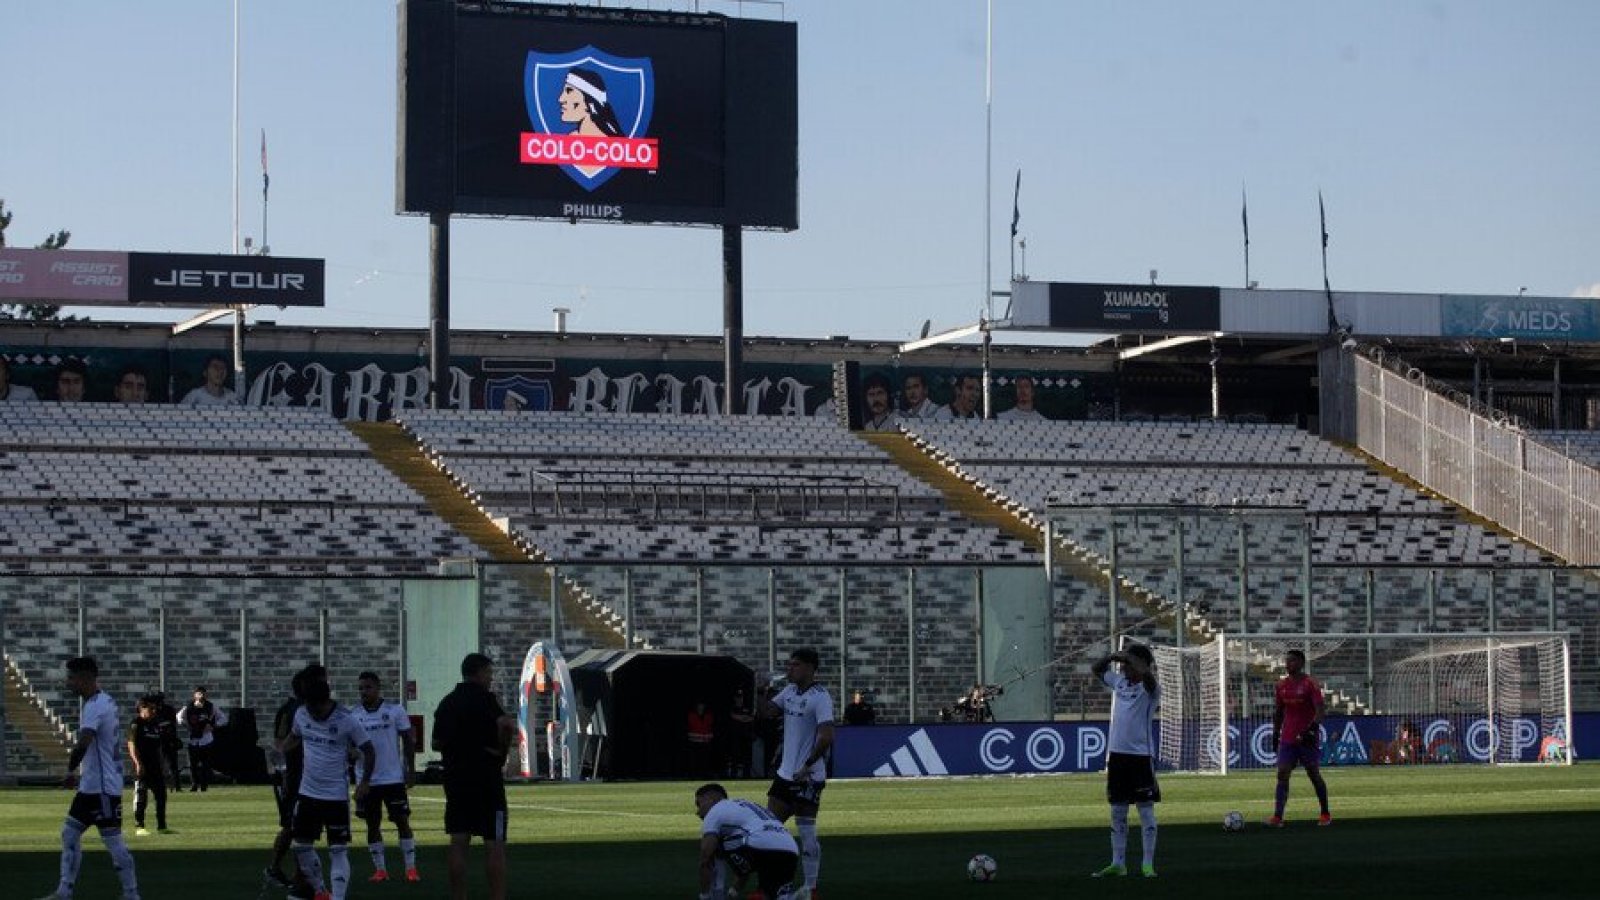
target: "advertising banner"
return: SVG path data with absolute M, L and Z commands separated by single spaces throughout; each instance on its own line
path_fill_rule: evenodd
M 1512 338 L 1565 341 L 1600 341 L 1600 300 L 1579 298 L 1443 295 L 1441 299 L 1441 332 L 1447 337 Z
M 127 301 L 128 254 L 124 252 L 14 249 L 0 248 L 0 302 L 45 302 L 58 305 L 121 304 Z
M 515 413 L 558 411 L 720 415 L 723 402 L 721 363 L 709 361 L 510 354 L 503 356 L 455 356 L 446 382 L 445 407 L 453 409 L 492 409 Z M 383 421 L 404 410 L 426 408 L 428 371 L 414 354 L 271 351 L 247 351 L 243 403 L 250 406 L 317 407 L 342 420 Z M 86 369 L 84 399 L 94 403 L 117 399 L 115 385 L 131 370 L 147 381 L 149 403 L 180 402 L 204 382 L 204 371 L 219 357 L 228 370 L 227 389 L 233 391 L 231 357 L 224 348 L 53 347 L 13 345 L 0 348 L 10 370 L 10 382 L 30 388 L 41 399 L 56 400 L 58 370 L 67 359 L 82 363 Z M 872 367 L 868 369 L 873 409 L 881 409 L 877 427 L 894 431 L 900 421 L 923 417 L 945 418 L 972 407 L 978 395 L 970 371 L 945 367 Z M 1035 373 L 1003 369 L 994 371 L 998 418 L 1079 418 L 1109 407 L 1110 378 L 1106 373 L 1080 372 Z M 833 416 L 832 389 L 827 365 L 759 362 L 746 364 L 735 411 L 740 415 Z
M 1108 722 L 1082 721 L 842 727 L 836 730 L 832 776 L 852 778 L 948 775 L 1078 773 L 1102 771 L 1106 762 Z M 1487 719 L 1472 719 L 1462 728 L 1459 718 L 1417 716 L 1414 721 L 1419 738 L 1409 759 L 1419 763 L 1486 762 L 1495 737 Z M 1323 725 L 1321 748 L 1323 765 L 1365 765 L 1385 763 L 1395 738 L 1393 717 L 1330 716 Z M 1276 762 L 1269 719 L 1232 721 L 1229 727 L 1229 768 L 1271 769 Z M 1538 719 L 1518 718 L 1513 726 L 1515 758 L 1534 763 L 1549 750 Z M 1600 747 L 1600 713 L 1575 713 L 1571 751 L 1583 759 L 1583 747 Z M 1221 750 L 1220 736 L 1214 728 L 1207 737 L 1212 754 Z
M 324 305 L 324 261 L 320 259 L 262 256 L 149 253 L 129 253 L 128 303 L 205 308 L 233 304 L 249 304 L 280 307 Z
M 324 302 L 324 260 L 317 259 L 259 256 L 60 250 L 0 249 L 0 301 L 39 303 L 67 306 L 106 306 L 145 305 L 190 308 L 206 308 L 234 304 L 277 306 L 322 306 Z
M 1108 333 L 1145 332 L 1167 334 L 1216 332 L 1220 327 L 1220 289 L 1216 287 L 1074 283 L 1055 282 L 1048 285 L 1049 309 L 1048 328 Z

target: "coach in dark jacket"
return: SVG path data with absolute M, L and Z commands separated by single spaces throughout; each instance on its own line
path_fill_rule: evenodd
M 466 897 L 466 866 L 468 849 L 474 835 L 483 839 L 487 850 L 486 868 L 490 900 L 503 900 L 506 896 L 506 870 L 505 847 L 507 807 L 502 775 L 511 737 L 516 728 L 516 720 L 506 713 L 491 690 L 494 663 L 482 653 L 467 654 L 461 665 L 462 681 L 439 705 L 435 712 L 431 747 L 442 755 L 446 801 L 445 827 L 450 839 L 447 857 L 452 897 Z

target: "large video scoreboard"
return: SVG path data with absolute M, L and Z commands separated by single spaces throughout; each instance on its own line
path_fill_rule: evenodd
M 399 212 L 748 227 L 787 230 L 796 229 L 797 139 L 796 29 L 793 23 L 609 8 L 403 0 L 400 19 L 400 107 L 397 206 Z

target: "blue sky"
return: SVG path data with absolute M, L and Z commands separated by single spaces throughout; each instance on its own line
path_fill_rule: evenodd
M 1600 4 L 1589 0 L 1356 0 L 1337 4 L 1276 0 L 994 0 L 993 286 L 1006 281 L 1012 178 L 1022 169 L 1021 226 L 1034 279 L 1144 282 L 1154 267 L 1164 283 L 1242 285 L 1240 192 L 1249 188 L 1252 277 L 1266 287 L 1320 287 L 1316 191 L 1327 197 L 1333 286 L 1353 290 L 1600 296 Z M 979 0 L 789 0 L 780 10 L 798 24 L 800 59 L 800 231 L 745 237 L 746 334 L 908 338 L 929 318 L 937 329 L 972 322 L 984 298 L 984 3 Z M 229 0 L 6 0 L 0 7 L 0 74 L 7 89 L 0 133 L 0 195 L 15 214 L 11 243 L 27 246 L 57 227 L 71 229 L 75 248 L 226 252 L 232 244 L 231 110 L 232 4 Z M 327 308 L 263 313 L 283 324 L 423 327 L 427 310 L 427 222 L 394 214 L 396 7 L 386 0 L 241 0 L 240 181 L 242 232 L 260 237 L 259 132 L 266 129 L 272 180 L 270 240 L 274 253 L 327 259 Z M 721 333 L 719 233 L 706 229 L 459 219 L 452 228 L 455 328 L 548 329 L 553 306 L 571 306 L 575 331 Z M 774 17 L 774 7 L 745 4 L 751 16 Z M 730 13 L 737 4 L 701 2 L 700 8 Z M 99 320 L 134 316 L 89 309 Z

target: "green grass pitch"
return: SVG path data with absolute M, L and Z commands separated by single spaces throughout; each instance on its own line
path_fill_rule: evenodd
M 831 783 L 818 824 L 823 846 L 822 898 L 1186 897 L 1600 897 L 1600 764 L 1568 767 L 1328 768 L 1335 824 L 1317 828 L 1313 795 L 1302 773 L 1295 774 L 1286 829 L 1266 830 L 1273 788 L 1271 773 L 1164 777 L 1157 882 L 1135 877 L 1109 882 L 1087 877 L 1109 857 L 1101 778 L 1087 775 Z M 513 786 L 511 790 L 511 896 L 529 898 L 693 897 L 697 830 L 690 783 Z M 175 835 L 132 836 L 131 797 L 125 795 L 125 814 L 145 899 L 280 897 L 280 891 L 261 893 L 259 876 L 276 823 L 269 788 L 240 787 L 174 795 L 169 814 Z M 62 790 L 19 789 L 0 792 L 0 897 L 44 895 L 56 881 L 60 824 L 70 797 Z M 424 884 L 366 884 L 371 869 L 359 824 L 352 853 L 353 899 L 446 897 L 440 789 L 425 785 L 412 795 Z M 116 897 L 116 883 L 102 847 L 91 832 L 77 897 Z M 964 863 L 980 851 L 997 859 L 1000 877 L 987 885 L 967 882 Z M 1219 824 L 1229 810 L 1243 811 L 1250 824 L 1243 833 L 1227 834 Z M 735 796 L 759 797 L 766 783 L 729 782 Z M 474 849 L 472 897 L 482 897 L 481 850 Z M 392 869 L 398 866 L 398 849 L 391 829 L 386 834 Z M 1139 836 L 1130 828 L 1130 858 L 1137 860 Z

